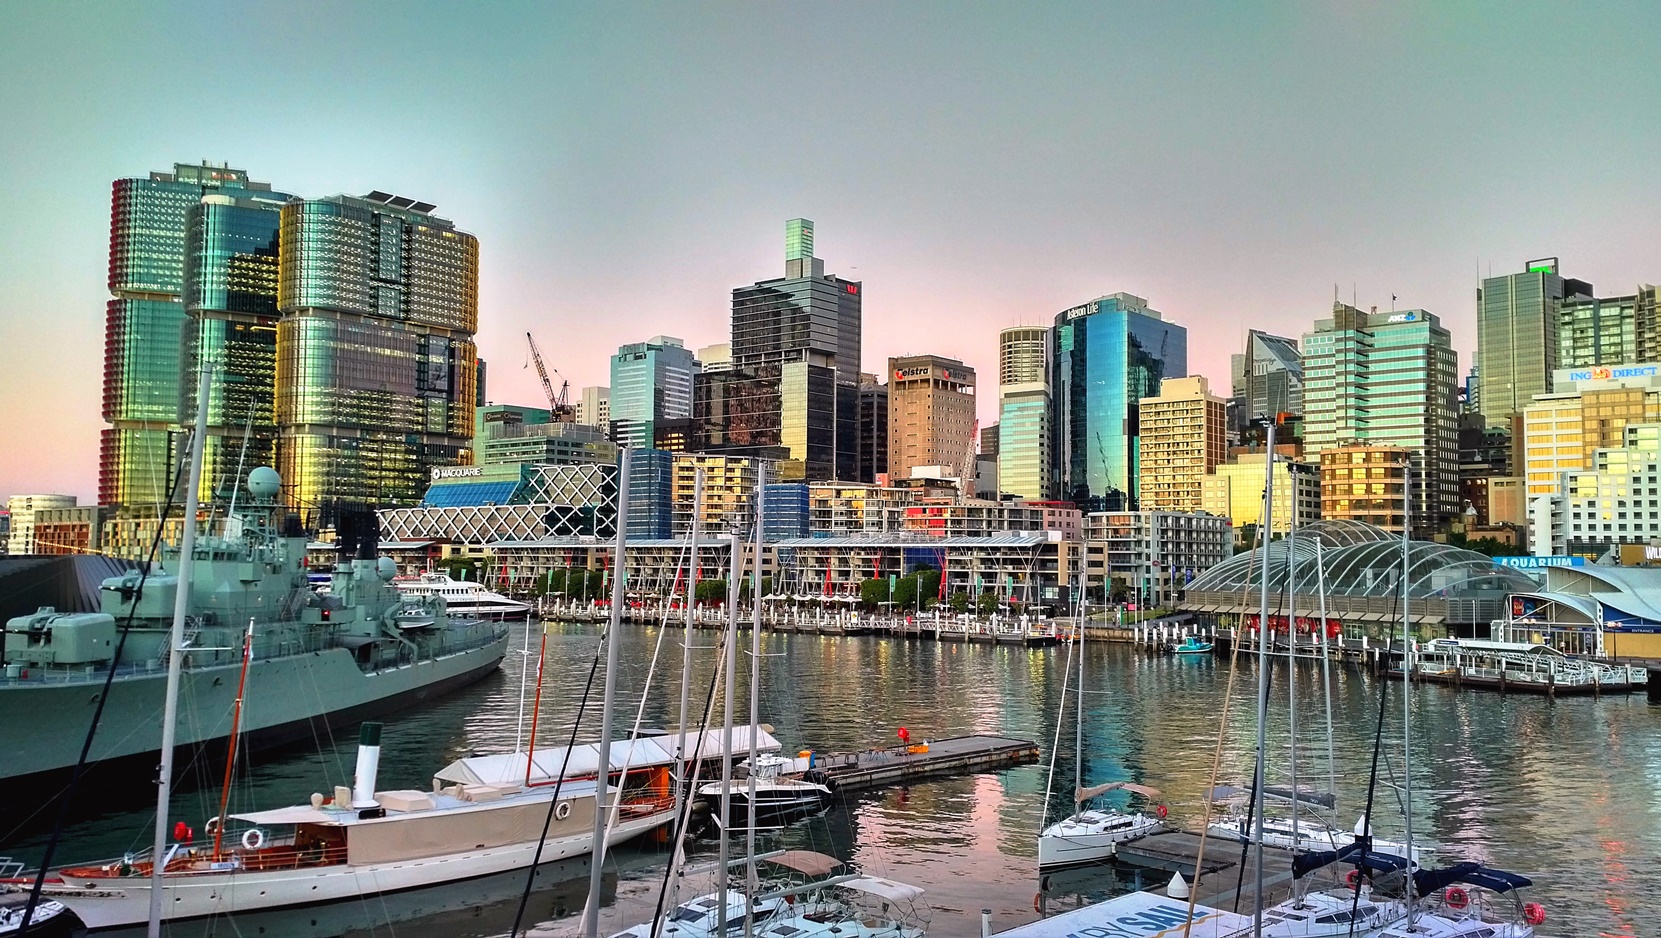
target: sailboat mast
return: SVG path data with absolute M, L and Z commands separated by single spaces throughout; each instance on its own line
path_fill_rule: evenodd
M 1265 857 L 1263 840 L 1266 769 L 1265 754 L 1268 699 L 1268 665 L 1267 640 L 1269 625 L 1269 550 L 1272 532 L 1273 480 L 1275 425 L 1270 419 L 1266 424 L 1266 445 L 1264 501 L 1262 515 L 1262 562 L 1260 566 L 1260 612 L 1257 636 L 1257 653 L 1258 681 L 1255 783 L 1253 787 L 1254 832 L 1256 869 L 1255 874 L 1256 900 L 1254 904 L 1253 935 L 1261 935 L 1263 926 L 1264 872 Z
M 147 938 L 159 938 L 163 904 L 163 876 L 166 859 L 169 801 L 171 796 L 178 703 L 182 673 L 184 628 L 190 604 L 200 488 L 203 470 L 209 386 L 213 365 L 205 360 L 201 363 L 197 399 L 197 412 L 193 429 L 190 461 L 177 574 L 174 615 L 168 640 L 169 655 L 157 789 L 157 810 L 153 844 L 150 900 Z
M 247 676 L 252 654 L 254 619 L 250 617 L 244 639 L 243 658 L 240 671 L 237 695 L 234 702 L 232 720 L 222 790 L 220 809 L 215 823 L 213 856 L 217 859 L 221 856 L 223 832 L 227 818 L 228 802 L 236 757 L 240 725 L 240 718 L 243 707 Z
M 1325 698 L 1325 718 L 1326 744 L 1329 780 L 1328 791 L 1336 794 L 1336 775 L 1333 736 L 1333 715 L 1328 628 L 1328 615 L 1326 601 L 1326 587 L 1321 539 L 1317 535 L 1315 542 L 1321 637 L 1322 663 L 1322 680 Z
M 1083 786 L 1083 768 L 1084 758 L 1083 737 L 1084 715 L 1084 679 L 1085 673 L 1083 627 L 1083 618 L 1076 636 L 1075 651 L 1079 657 L 1078 678 L 1078 687 L 1076 693 L 1075 748 L 1075 787 L 1074 798 L 1076 815 L 1082 808 L 1082 804 L 1078 802 L 1078 792 Z
M 693 644 L 696 619 L 696 595 L 697 581 L 700 570 L 698 553 L 705 474 L 705 468 L 700 466 L 695 468 L 693 502 L 690 535 L 688 580 L 683 641 L 683 663 L 679 707 L 680 745 L 678 755 L 676 798 L 676 819 L 685 819 L 685 801 L 690 795 L 686 778 L 688 762 L 688 716 Z M 684 831 L 676 830 L 677 837 L 684 835 Z
M 733 703 L 737 632 L 737 600 L 740 565 L 742 561 L 742 537 L 735 529 L 729 535 L 730 562 L 726 608 L 728 615 L 724 659 L 724 711 L 721 754 L 722 764 L 721 794 L 718 809 L 720 813 L 717 883 L 717 934 L 725 935 L 727 930 L 727 896 L 729 884 L 730 839 L 733 739 Z
M 1288 636 L 1289 641 L 1287 691 L 1290 746 L 1289 761 L 1289 777 L 1291 793 L 1291 827 L 1294 852 L 1297 848 L 1299 838 L 1298 757 L 1298 737 L 1296 685 L 1297 601 L 1294 542 L 1296 526 L 1295 510 L 1290 518 L 1287 538 L 1287 592 L 1290 597 L 1289 605 Z M 1293 481 L 1291 504 L 1295 508 L 1296 486 Z
M 609 619 L 603 638 L 606 655 L 606 671 L 604 685 L 599 747 L 600 763 L 596 781 L 595 808 L 591 862 L 590 890 L 584 916 L 584 935 L 588 938 L 597 938 L 599 913 L 606 848 L 606 832 L 610 811 L 608 801 L 619 636 L 623 606 L 626 600 L 626 547 L 632 451 L 626 447 L 620 450 L 615 519 L 616 533 L 612 567 L 611 604 Z
M 747 872 L 745 893 L 746 903 L 744 926 L 744 938 L 751 938 L 754 933 L 754 896 L 758 887 L 756 867 L 756 815 L 759 715 L 759 690 L 762 620 L 761 568 L 764 545 L 764 525 L 766 468 L 758 465 L 756 488 L 755 536 L 755 564 L 751 575 L 753 606 L 750 682 L 750 712 L 748 794 L 746 841 Z
M 1402 656 L 1403 678 L 1403 775 L 1404 841 L 1409 874 L 1412 870 L 1413 846 L 1411 759 L 1411 681 L 1413 666 L 1411 619 L 1409 612 L 1412 503 L 1412 458 L 1409 454 L 1405 461 L 1403 485 L 1402 579 L 1401 596 L 1403 640 Z M 1409 875 L 1406 928 L 1411 933 L 1414 919 L 1414 898 L 1411 888 L 1412 879 Z

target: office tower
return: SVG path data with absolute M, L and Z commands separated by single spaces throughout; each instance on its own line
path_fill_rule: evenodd
M 1303 362 L 1296 340 L 1253 329 L 1248 331 L 1244 354 L 1231 356 L 1234 374 L 1231 395 L 1239 400 L 1236 431 L 1244 433 L 1257 418 L 1279 414 L 1303 415 Z
M 1636 315 L 1637 295 L 1606 298 L 1579 296 L 1566 297 L 1559 306 L 1556 327 L 1557 333 L 1558 367 L 1564 369 L 1635 363 L 1641 360 L 1636 357 Z
M 1321 517 L 1326 520 L 1363 522 L 1395 534 L 1403 532 L 1406 509 L 1405 478 L 1410 463 L 1418 461 L 1418 455 L 1410 449 L 1397 446 L 1375 445 L 1358 443 L 1327 448 L 1320 453 Z M 1415 530 L 1427 527 L 1415 511 Z M 1424 501 L 1415 494 L 1414 502 L 1420 505 Z M 1414 466 L 1416 480 L 1420 474 Z
M 1202 510 L 1202 487 L 1205 477 L 1227 459 L 1224 400 L 1210 393 L 1207 380 L 1202 376 L 1164 379 L 1159 395 L 1142 398 L 1139 403 L 1139 497 L 1141 509 L 1189 512 Z
M 1527 498 L 1558 494 L 1564 471 L 1588 469 L 1597 450 L 1622 446 L 1627 426 L 1661 422 L 1661 365 L 1640 365 L 1561 369 L 1553 375 L 1554 393 L 1537 395 L 1522 415 L 1523 463 L 1510 469 L 1526 478 Z
M 729 370 L 732 366 L 732 346 L 730 342 L 712 344 L 699 348 L 695 354 L 704 372 Z
M 944 466 L 947 474 L 960 479 L 964 494 L 973 494 L 975 472 L 974 457 L 976 441 L 975 371 L 960 361 L 930 354 L 888 358 L 889 390 L 888 460 L 887 471 L 891 480 L 911 478 L 914 466 Z
M 581 464 L 613 465 L 617 464 L 617 447 L 602 428 L 578 422 L 556 421 L 549 409 L 508 405 L 488 405 L 476 410 L 475 433 L 472 445 L 475 463 L 482 466 L 508 464 L 560 465 Z
M 875 375 L 862 373 L 858 393 L 858 465 L 854 481 L 870 483 L 875 481 L 878 474 L 887 473 L 888 455 L 889 387 L 879 383 Z
M 0 556 L 6 556 L 9 552 L 9 541 L 11 526 L 11 518 L 9 509 L 0 509 Z
M 858 473 L 858 381 L 860 372 L 862 284 L 823 273 L 823 261 L 813 256 L 813 225 L 807 219 L 792 219 L 786 226 L 786 276 L 733 290 L 731 371 L 776 388 L 778 416 L 768 434 L 777 438 L 756 445 L 782 446 L 791 458 L 802 462 L 809 479 L 855 478 Z M 709 415 L 700 415 L 700 434 L 724 435 L 724 429 L 709 426 Z M 745 395 L 753 400 L 766 396 L 764 391 Z
M 175 164 L 173 172 L 153 172 L 147 177 L 115 180 L 112 190 L 104 376 L 102 414 L 109 427 L 100 434 L 99 501 L 104 505 L 149 510 L 169 499 L 168 482 L 174 463 L 171 431 L 179 427 L 184 357 L 187 219 L 206 194 L 222 194 L 232 199 L 281 198 L 264 183 L 250 181 L 245 171 L 222 166 Z M 257 284 L 263 276 L 255 270 L 231 272 L 229 261 L 218 272 L 244 286 L 244 274 Z M 221 407 L 221 418 L 236 414 L 229 406 Z M 215 244 L 220 248 L 237 239 L 234 235 Z
M 581 389 L 576 405 L 576 423 L 610 429 L 609 387 L 601 386 L 591 386 Z
M 1304 445 L 1311 457 L 1338 447 L 1402 448 L 1414 454 L 1414 527 L 1426 531 L 1450 522 L 1460 511 L 1458 464 L 1457 359 L 1448 334 L 1436 316 L 1420 309 L 1369 313 L 1338 302 L 1330 318 L 1316 321 L 1314 331 L 1303 336 L 1305 426 Z M 1327 512 L 1323 493 L 1323 517 L 1333 517 Z M 1489 392 L 1485 381 L 1482 393 L 1485 401 Z
M 621 446 L 650 447 L 655 444 L 659 422 L 689 420 L 693 412 L 693 382 L 700 365 L 679 338 L 656 336 L 646 341 L 622 346 L 610 360 L 611 389 L 609 403 L 612 439 Z
M 1231 519 L 1238 545 L 1251 546 L 1262 519 L 1266 470 L 1269 453 L 1240 453 L 1229 461 L 1217 466 L 1202 481 L 1201 511 Z M 1274 457 L 1275 487 L 1272 509 L 1272 530 L 1283 534 L 1293 525 L 1301 526 L 1321 519 L 1321 496 L 1319 470 L 1315 464 L 1293 460 L 1277 453 Z
M 1018 326 L 1000 331 L 999 376 L 999 415 L 996 460 L 997 491 L 1030 500 L 1045 500 L 1051 496 L 1051 454 L 1052 438 L 1049 378 L 1050 344 L 1049 327 Z
M 651 539 L 666 539 L 673 536 L 674 475 L 673 466 L 674 455 L 666 451 L 648 448 L 635 448 L 630 455 L 629 503 L 630 509 L 627 521 L 627 536 L 632 541 Z
M 256 190 L 233 195 L 229 190 L 205 196 L 187 211 L 183 301 L 186 314 L 180 421 L 188 424 L 196 413 L 199 370 L 205 363 L 216 370 L 210 379 L 202 498 L 230 492 L 253 467 L 276 463 L 275 389 L 280 210 L 290 195 Z
M 1522 412 L 1536 394 L 1549 393 L 1551 372 L 1559 366 L 1558 329 L 1560 307 L 1566 297 L 1593 296 L 1591 284 L 1559 276 L 1557 257 L 1526 262 L 1524 272 L 1483 279 L 1478 296 L 1478 343 L 1476 363 L 1480 381 L 1479 395 L 1489 427 L 1509 428 L 1512 417 Z
M 51 510 L 77 507 L 76 496 L 53 494 L 17 495 L 9 497 L 7 503 L 8 523 L 6 553 L 14 556 L 40 553 L 35 541 L 36 518 L 39 513 Z
M 1138 401 L 1159 394 L 1162 379 L 1186 376 L 1186 329 L 1161 318 L 1142 298 L 1117 292 L 1058 313 L 1051 335 L 1050 384 L 1052 397 L 1052 497 L 1073 502 L 1085 512 L 1131 510 L 1137 506 L 1139 417 Z M 999 420 L 1005 434 L 1011 429 L 1007 417 Z
M 477 352 L 474 343 L 478 309 L 478 241 L 432 213 L 434 205 L 377 191 L 361 198 L 344 196 L 290 202 L 282 208 L 278 291 L 277 406 L 280 468 L 289 504 L 309 511 L 340 499 L 390 506 L 417 502 L 432 467 L 472 462 Z

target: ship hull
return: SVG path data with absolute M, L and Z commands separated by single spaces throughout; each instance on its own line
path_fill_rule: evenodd
M 240 735 L 250 748 L 266 748 L 322 735 L 325 730 L 416 705 L 476 682 L 495 671 L 506 653 L 506 632 L 492 642 L 395 668 L 364 672 L 346 648 L 333 648 L 313 653 L 255 660 L 250 664 Z M 62 684 L 28 684 L 0 689 L 0 711 L 9 714 L 3 741 L 10 757 L 0 761 L 0 780 L 9 785 L 41 786 L 63 781 L 71 774 L 95 710 L 103 683 L 80 681 Z M 121 769 L 152 770 L 159 761 L 166 680 L 165 670 L 120 676 L 113 682 L 85 771 L 108 780 L 119 778 Z M 237 664 L 186 669 L 181 684 L 182 716 L 177 725 L 178 756 L 193 750 L 222 750 L 230 731 L 241 665 Z

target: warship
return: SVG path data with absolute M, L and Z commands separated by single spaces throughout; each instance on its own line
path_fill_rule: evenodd
M 87 758 L 101 773 L 118 766 L 153 769 L 160 755 L 170 633 L 183 563 L 190 563 L 177 746 L 221 748 L 229 736 L 245 653 L 249 660 L 246 697 L 241 715 L 241 744 L 255 748 L 326 736 L 329 730 L 431 699 L 481 679 L 497 669 L 507 650 L 507 625 L 448 614 L 441 596 L 404 596 L 392 583 L 397 571 L 393 560 L 378 557 L 373 525 L 342 539 L 340 556 L 325 585 L 314 590 L 308 581 L 306 536 L 277 503 L 281 480 L 275 470 L 262 466 L 249 473 L 243 506 L 232 503 L 213 533 L 197 538 L 190 559 L 164 548 L 159 571 L 134 571 L 102 581 L 99 612 L 59 612 L 49 606 L 6 622 L 0 684 L 0 753 L 0 782 L 46 785 L 73 770 L 108 679 L 109 694 Z

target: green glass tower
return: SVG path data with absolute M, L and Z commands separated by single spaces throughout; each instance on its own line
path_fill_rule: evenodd
M 478 242 L 446 220 L 431 214 L 435 205 L 374 191 L 363 198 L 345 196 L 290 202 L 281 211 L 278 294 L 276 393 L 279 463 L 289 504 L 311 511 L 339 499 L 389 506 L 416 504 L 433 466 L 471 463 L 477 371 Z
M 1565 298 L 1594 295 L 1591 284 L 1560 276 L 1557 257 L 1526 261 L 1524 272 L 1483 279 L 1478 296 L 1478 343 L 1476 361 L 1482 410 L 1487 427 L 1510 431 L 1512 417 L 1531 404 L 1535 395 L 1551 392 L 1551 374 L 1561 366 L 1558 338 L 1561 308 Z
M 148 511 L 168 498 L 168 482 L 173 456 L 173 432 L 180 424 L 181 388 L 185 370 L 187 231 L 190 214 L 206 195 L 258 199 L 278 199 L 267 184 L 250 181 L 245 171 L 224 166 L 176 164 L 172 173 L 155 172 L 146 177 L 115 180 L 112 187 L 111 221 L 103 405 L 103 418 L 111 425 L 103 431 L 100 443 L 99 502 L 116 508 Z

